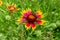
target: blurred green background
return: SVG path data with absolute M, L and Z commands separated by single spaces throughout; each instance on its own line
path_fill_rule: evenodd
M 60 0 L 2 0 L 3 3 L 1 7 L 0 5 L 0 40 L 60 40 Z M 37 25 L 37 27 L 35 31 L 33 32 L 32 30 L 28 30 L 28 31 L 24 28 L 24 24 L 22 23 L 23 24 L 19 24 L 16 20 L 21 16 L 20 11 L 24 9 L 26 9 L 27 8 L 31 8 L 33 12 L 36 10 L 41 10 L 45 16 L 44 20 L 46 20 L 46 22 L 43 26 Z M 8 10 L 6 6 L 6 3 L 12 4 L 12 3 L 16 4 L 17 8 L 18 8 L 20 9 L 14 12 L 13 13 Z

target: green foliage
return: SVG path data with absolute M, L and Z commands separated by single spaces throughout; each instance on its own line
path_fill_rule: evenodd
M 60 0 L 2 0 L 3 3 L 1 7 L 0 5 L 0 40 L 60 40 Z M 45 16 L 44 20 L 46 20 L 46 22 L 43 26 L 37 25 L 37 27 L 35 31 L 29 30 L 27 31 L 25 28 L 24 24 L 20 24 L 16 22 L 18 21 L 15 21 L 21 16 L 20 11 L 24 9 L 26 9 L 27 8 L 31 8 L 33 12 L 36 10 L 41 10 Z M 12 4 L 13 3 L 17 5 L 17 9 L 18 8 L 20 9 L 14 12 L 13 13 L 8 10 L 6 6 L 6 3 Z

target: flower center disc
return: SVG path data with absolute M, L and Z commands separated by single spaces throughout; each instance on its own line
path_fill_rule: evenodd
M 29 17 L 30 19 L 34 19 L 36 18 L 32 15 L 30 15 Z
M 29 23 L 34 23 L 36 19 L 36 17 L 35 16 L 31 14 L 31 15 L 28 16 L 27 19 Z

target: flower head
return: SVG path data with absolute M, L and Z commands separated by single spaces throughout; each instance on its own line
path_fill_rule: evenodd
M 7 2 L 7 5 L 6 5 L 9 11 L 13 12 L 16 11 L 16 4 L 9 5 Z
M 22 17 L 18 20 L 21 23 L 21 22 L 26 22 L 25 27 L 26 27 L 26 29 L 29 29 L 31 26 L 33 30 L 36 28 L 36 24 L 40 24 L 40 25 L 43 25 L 45 22 L 44 20 L 41 20 L 41 18 L 43 18 L 43 15 L 41 11 L 36 11 L 35 13 L 32 13 L 32 10 L 31 9 L 27 9 L 27 10 L 22 10 L 21 14 L 22 13 Z M 40 20 L 39 20 L 40 19 Z
M 0 7 L 2 5 L 2 1 L 0 0 Z

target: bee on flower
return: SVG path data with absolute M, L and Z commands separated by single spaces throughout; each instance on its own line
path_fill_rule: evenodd
M 0 7 L 2 5 L 2 1 L 0 0 Z
M 33 31 L 36 27 L 36 24 L 43 25 L 46 21 L 45 20 L 41 20 L 44 16 L 40 10 L 37 11 L 33 13 L 32 10 L 28 8 L 27 10 L 22 10 L 21 15 L 22 13 L 22 17 L 20 19 L 16 20 L 21 23 L 23 22 L 27 23 L 25 25 L 25 27 L 27 30 L 31 28 L 32 28 Z
M 14 4 L 14 3 L 10 5 L 7 3 L 6 5 L 8 10 L 12 12 L 16 11 L 17 9 L 16 4 Z

